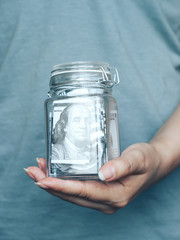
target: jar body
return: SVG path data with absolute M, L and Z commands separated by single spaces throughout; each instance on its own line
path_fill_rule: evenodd
M 68 179 L 78 179 L 82 180 L 91 179 L 99 180 L 98 173 L 100 168 L 107 162 L 112 159 L 119 157 L 120 155 L 119 126 L 117 105 L 115 100 L 111 95 L 111 89 L 106 91 L 104 87 L 88 87 L 80 85 L 72 88 L 72 83 L 71 86 L 60 91 L 56 89 L 55 94 L 51 94 L 51 97 L 45 101 L 46 130 L 47 134 L 46 138 L 47 150 L 47 176 Z

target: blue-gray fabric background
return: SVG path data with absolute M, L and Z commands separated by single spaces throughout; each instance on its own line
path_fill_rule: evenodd
M 100 61 L 107 62 L 118 69 L 121 81 L 120 85 L 112 90 L 117 100 L 119 109 L 121 145 L 122 150 L 131 144 L 138 142 L 149 141 L 166 119 L 170 116 L 180 99 L 180 0 L 151 0 L 147 1 L 141 0 L 43 0 L 0 0 L 0 137 L 0 240 L 24 240 L 35 239 L 39 240 L 68 239 L 90 239 L 97 240 L 116 239 L 130 240 L 134 239 L 143 240 L 166 240 L 180 239 L 180 190 L 179 183 L 180 169 L 178 169 L 165 179 L 140 195 L 126 207 L 113 215 L 106 215 L 97 211 L 83 208 L 61 200 L 38 188 L 24 173 L 23 168 L 35 164 L 35 157 L 45 157 L 45 125 L 43 103 L 47 96 L 50 73 L 53 65 L 73 61 Z

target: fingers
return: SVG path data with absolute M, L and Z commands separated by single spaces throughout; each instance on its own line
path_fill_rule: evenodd
M 120 181 L 111 183 L 105 183 L 105 184 L 98 182 L 94 181 L 90 181 L 84 182 L 72 180 L 63 180 L 49 177 L 41 179 L 40 181 L 36 183 L 38 186 L 55 195 L 65 200 L 78 204 L 82 206 L 87 206 L 94 208 L 96 207 L 88 203 L 91 202 L 105 205 L 110 207 L 114 209 L 119 208 L 125 207 L 136 195 L 135 194 L 138 188 L 142 188 L 143 180 L 141 177 L 139 181 L 136 181 L 136 176 L 131 176 L 124 180 L 122 185 Z M 99 206 L 100 205 L 96 205 L 98 210 L 100 210 Z M 87 202 L 80 201 L 85 199 Z
M 37 167 L 30 167 L 26 169 L 25 170 L 25 171 L 29 177 L 30 177 L 35 181 L 38 186 L 44 189 L 48 192 L 66 201 L 68 201 L 81 206 L 90 208 L 101 211 L 102 212 L 108 214 L 112 214 L 116 212 L 117 210 L 117 208 L 112 206 L 109 206 L 105 204 L 91 201 L 86 199 L 68 194 L 61 193 L 48 188 L 48 186 L 43 185 L 38 182 L 39 181 L 42 179 L 45 179 L 45 175 L 43 171 Z
M 45 190 L 50 193 L 67 201 L 80 205 L 80 206 L 92 208 L 101 211 L 105 213 L 111 214 L 115 212 L 119 208 L 125 207 L 129 202 L 131 200 L 137 195 L 138 189 L 142 192 L 145 174 L 139 175 L 138 180 L 136 175 L 132 175 L 125 178 L 118 179 L 118 181 L 111 182 L 89 181 L 67 180 L 57 179 L 59 178 L 46 177 L 44 172 L 40 168 L 36 167 L 30 167 L 26 169 L 26 173 L 35 181 L 37 185 Z
M 104 181 L 114 181 L 132 174 L 143 173 L 146 171 L 145 156 L 144 151 L 139 148 L 132 146 L 131 146 L 122 153 L 121 157 L 110 161 L 103 166 L 100 170 L 99 175 L 100 179 Z
M 78 192 L 78 187 L 75 189 L 73 189 L 75 185 L 75 181 L 70 181 L 74 183 L 71 187 L 67 188 L 66 189 L 66 184 L 68 180 L 64 180 L 53 178 L 47 178 L 44 173 L 40 168 L 36 167 L 28 167 L 25 171 L 36 183 L 37 185 L 53 195 L 58 197 L 66 201 L 68 201 L 81 206 L 90 208 L 101 211 L 102 212 L 108 214 L 112 214 L 116 212 L 117 208 L 112 206 L 108 206 L 107 204 L 93 201 L 95 200 L 90 200 L 83 198 L 86 194 L 89 195 L 87 194 L 89 193 L 85 193 L 85 189 Z M 81 184 L 81 182 L 80 181 L 76 181 L 76 182 Z M 59 182 L 64 183 L 64 186 L 63 184 L 59 184 Z M 78 195 L 83 195 L 81 196 L 83 197 L 78 197 Z M 64 191 L 59 192 L 60 189 Z M 69 194 L 71 193 L 75 194 L 73 195 Z
M 36 161 L 39 168 L 45 173 L 46 173 L 46 160 L 43 158 L 36 158 Z
M 59 178 L 46 177 L 44 172 L 40 169 L 37 167 L 29 167 L 26 172 L 36 183 L 38 186 L 44 189 L 49 191 L 50 190 L 57 192 L 60 194 L 72 195 L 73 196 L 91 200 L 92 201 L 102 202 L 107 203 L 111 203 L 112 198 L 113 199 L 118 200 L 119 198 L 119 193 L 118 193 L 121 188 L 122 187 L 120 183 L 106 183 L 95 181 L 85 181 L 67 180 L 57 179 Z
M 37 182 L 42 179 L 45 178 L 45 174 L 40 168 L 36 167 L 29 167 L 26 169 L 24 169 L 27 175 L 31 178 L 36 182 Z
M 85 181 L 69 180 L 65 180 L 49 177 L 48 177 L 41 179 L 37 184 L 42 188 L 46 189 L 50 189 L 57 192 L 66 194 L 76 196 L 94 201 L 109 202 L 113 199 L 119 199 L 119 192 L 121 189 L 121 185 L 118 181 L 118 183 L 106 183 L 95 181 Z
M 27 175 L 35 181 L 38 181 L 46 176 L 46 160 L 43 158 L 36 158 L 36 160 L 38 167 L 32 167 L 24 168 L 25 171 Z
M 102 211 L 102 212 L 111 213 L 115 212 L 116 208 L 120 208 L 126 206 L 137 194 L 145 189 L 151 182 L 151 178 L 149 182 L 148 168 L 151 170 L 151 165 L 147 163 L 153 161 L 148 161 L 146 162 L 146 158 L 153 160 L 155 155 L 150 150 L 148 144 L 135 144 L 126 149 L 121 155 L 121 157 L 113 160 L 105 164 L 101 169 L 99 173 L 100 179 L 105 180 L 104 182 L 100 181 L 89 181 L 67 180 L 57 179 L 59 178 L 46 177 L 45 174 L 46 163 L 45 159 L 38 159 L 38 166 L 41 168 L 33 167 L 29 167 L 27 174 L 36 181 L 36 184 L 50 193 L 67 201 L 86 207 L 88 207 Z
M 117 208 L 116 207 L 112 207 L 102 203 L 94 202 L 78 197 L 61 193 L 51 190 L 45 190 L 47 191 L 53 195 L 58 197 L 66 201 L 68 201 L 74 204 L 79 205 L 83 207 L 91 208 L 102 212 L 108 214 L 112 214 L 116 212 L 117 210 Z

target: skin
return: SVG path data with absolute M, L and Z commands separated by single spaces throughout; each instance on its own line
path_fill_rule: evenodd
M 29 167 L 24 171 L 34 180 L 37 185 L 46 191 L 64 200 L 86 207 L 92 208 L 108 214 L 113 214 L 120 208 L 124 207 L 133 199 L 143 191 L 169 174 L 180 165 L 180 103 L 174 112 L 171 116 L 159 130 L 149 143 L 139 143 L 131 145 L 125 150 L 124 150 L 119 158 L 112 160 L 105 164 L 101 169 L 104 176 L 104 181 L 88 181 L 66 180 L 58 179 L 45 176 L 46 166 L 46 160 L 42 158 L 37 159 L 38 167 Z

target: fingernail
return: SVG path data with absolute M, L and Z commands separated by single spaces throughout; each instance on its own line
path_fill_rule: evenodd
M 47 189 L 49 188 L 45 185 L 39 182 L 33 182 L 38 186 L 42 188 Z
M 41 163 L 40 158 L 36 158 L 36 161 L 39 168 L 41 169 L 41 167 L 40 163 L 40 161 Z
M 115 172 L 113 167 L 109 166 L 107 167 L 102 170 L 100 170 L 98 174 L 100 179 L 103 181 L 105 180 L 109 180 L 115 176 Z
M 35 179 L 33 175 L 27 168 L 23 168 L 25 172 L 26 172 L 28 176 L 32 178 L 34 181 Z
M 40 159 L 38 158 L 36 158 L 37 165 L 39 162 L 40 164 Z

